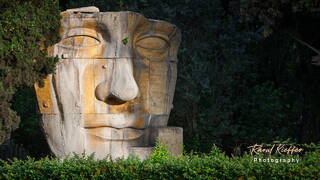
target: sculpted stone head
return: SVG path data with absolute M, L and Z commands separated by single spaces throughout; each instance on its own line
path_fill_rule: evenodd
M 163 21 L 148 19 L 140 14 L 132 12 L 100 12 L 96 7 L 88 7 L 68 10 L 61 13 L 62 18 L 60 31 L 61 41 L 50 48 L 49 55 L 58 56 L 60 60 L 57 65 L 55 73 L 48 76 L 44 81 L 44 86 L 35 85 L 39 108 L 42 115 L 42 123 L 50 148 L 57 157 L 64 157 L 73 153 L 94 153 L 98 160 L 109 155 L 113 158 L 120 157 L 127 157 L 135 147 L 149 147 L 153 128 L 166 127 L 171 109 L 176 81 L 177 70 L 177 52 L 181 36 L 176 26 Z

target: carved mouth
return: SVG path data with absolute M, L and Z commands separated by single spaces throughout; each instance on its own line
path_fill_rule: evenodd
M 85 128 L 85 131 L 87 135 L 104 140 L 117 141 L 130 140 L 134 140 L 139 138 L 144 134 L 144 130 L 140 130 L 131 128 L 124 128 L 120 129 L 109 127 L 98 127 L 94 128 Z
M 126 128 L 133 128 L 142 129 L 146 128 L 146 125 L 143 118 L 139 118 L 136 116 L 138 115 L 133 113 L 129 114 L 104 114 L 101 113 L 97 114 L 84 114 L 84 122 L 83 127 L 86 128 L 90 128 L 107 127 L 119 129 Z

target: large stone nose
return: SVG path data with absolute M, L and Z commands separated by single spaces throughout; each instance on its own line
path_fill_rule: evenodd
M 138 86 L 134 78 L 133 74 L 132 59 L 113 59 L 107 62 L 109 63 L 103 68 L 106 70 L 106 80 L 102 82 L 96 87 L 95 92 L 96 98 L 101 101 L 105 102 L 112 105 L 121 104 L 134 99 L 138 96 L 139 90 Z

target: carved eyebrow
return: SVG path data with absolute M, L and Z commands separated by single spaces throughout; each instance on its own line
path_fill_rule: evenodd
M 160 20 L 156 20 L 150 19 L 150 23 L 152 24 L 151 29 L 151 31 L 158 32 L 159 32 L 164 35 L 165 35 L 170 39 L 176 34 L 177 28 L 176 26 L 172 24 L 165 21 Z

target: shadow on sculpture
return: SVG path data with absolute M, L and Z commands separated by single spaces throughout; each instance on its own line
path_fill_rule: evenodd
M 140 14 L 132 12 L 100 12 L 96 7 L 87 7 L 85 8 L 71 9 L 61 13 L 62 18 L 60 31 L 61 41 L 49 49 L 49 55 L 58 56 L 60 60 L 56 68 L 56 72 L 45 79 L 43 88 L 35 84 L 39 109 L 42 115 L 42 125 L 52 152 L 59 157 L 64 157 L 74 153 L 80 154 L 84 152 L 88 154 L 95 153 L 96 159 L 102 159 L 109 155 L 113 158 L 122 157 L 126 158 L 130 154 L 135 154 L 144 160 L 150 153 L 157 140 L 168 145 L 169 152 L 176 156 L 181 154 L 183 141 L 182 134 L 182 128 L 174 127 L 167 127 L 168 118 L 171 110 L 177 75 L 177 53 L 181 37 L 180 31 L 176 26 L 163 21 L 147 19 Z

